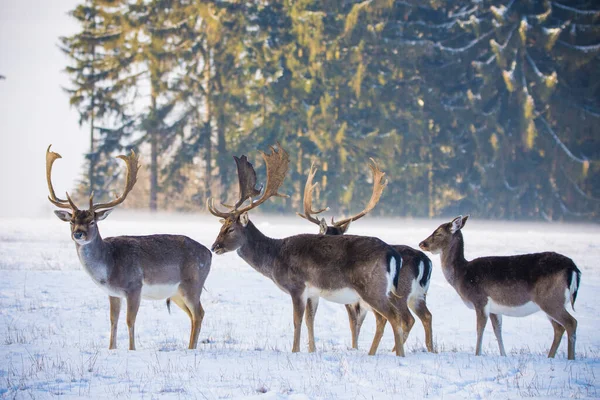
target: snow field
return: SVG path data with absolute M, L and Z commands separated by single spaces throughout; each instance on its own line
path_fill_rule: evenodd
M 301 353 L 291 354 L 293 332 L 291 299 L 270 281 L 255 271 L 234 253 L 215 255 L 202 300 L 206 313 L 197 350 L 186 350 L 190 328 L 189 318 L 173 304 L 170 316 L 163 301 L 142 301 L 136 324 L 136 351 L 127 351 L 127 329 L 122 306 L 117 351 L 108 351 L 109 329 L 108 299 L 80 267 L 67 225 L 53 217 L 45 219 L 1 219 L 0 229 L 0 396 L 8 398 L 115 398 L 249 398 L 266 399 L 391 398 L 498 399 L 528 397 L 551 398 L 597 398 L 600 394 L 600 302 L 595 296 L 600 290 L 600 227 L 587 225 L 535 224 L 479 221 L 471 217 L 464 229 L 466 258 L 551 250 L 571 256 L 582 272 L 582 281 L 573 316 L 579 321 L 575 362 L 566 361 L 566 335 L 554 360 L 545 358 L 553 337 L 552 327 L 542 312 L 523 318 L 503 318 L 503 334 L 508 357 L 501 357 L 490 325 L 486 328 L 483 357 L 475 357 L 475 318 L 441 274 L 439 256 L 430 255 L 434 266 L 427 302 L 433 316 L 434 342 L 439 354 L 425 353 L 423 328 L 418 318 L 405 345 L 407 358 L 397 358 L 392 354 L 393 340 L 389 326 L 375 357 L 366 356 L 374 331 L 374 318 L 368 315 L 361 332 L 358 351 L 350 349 L 350 333 L 345 307 L 321 299 L 315 322 L 317 353 L 307 354 L 307 334 L 303 326 Z M 118 210 L 99 226 L 102 235 L 169 233 L 186 234 L 210 248 L 221 225 L 211 216 L 132 213 Z M 415 246 L 443 221 L 366 218 L 351 225 L 350 233 L 377 236 L 390 243 Z M 250 216 L 260 229 L 272 238 L 301 233 L 316 233 L 318 227 L 298 218 L 273 217 L 259 214 Z

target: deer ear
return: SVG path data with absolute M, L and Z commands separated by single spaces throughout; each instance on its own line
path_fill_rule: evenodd
M 72 214 L 70 212 L 61 210 L 55 210 L 54 213 L 59 219 L 65 222 L 70 222 L 72 218 Z
M 320 220 L 319 227 L 319 233 L 322 234 L 326 234 L 328 226 L 326 221 L 325 218 L 323 218 Z
M 463 217 L 462 220 L 461 228 L 465 226 L 466 222 L 470 216 L 471 215 L 467 215 Z
M 239 220 L 243 227 L 246 227 L 249 221 L 249 217 L 247 212 L 244 213 L 239 216 Z
M 113 209 L 106 209 L 108 210 L 104 210 L 96 212 L 95 211 L 95 215 L 96 221 L 101 221 L 105 219 L 111 213 Z
M 454 234 L 464 226 L 463 219 L 463 216 L 461 215 L 457 217 L 451 222 L 451 233 Z M 464 220 L 465 222 L 466 220 L 466 219 Z

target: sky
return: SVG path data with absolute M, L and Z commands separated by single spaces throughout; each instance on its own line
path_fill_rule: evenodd
M 79 26 L 67 13 L 77 5 L 77 0 L 48 1 L 44 0 L 0 0 L 0 74 L 7 78 L 0 81 L 0 177 L 0 216 L 35 216 L 50 215 L 53 208 L 47 199 L 48 191 L 45 179 L 45 151 L 50 143 L 53 149 L 64 157 L 54 163 L 53 181 L 58 197 L 68 190 L 72 190 L 81 174 L 85 151 L 88 147 L 88 130 L 86 126 L 79 126 L 77 111 L 69 106 L 68 96 L 61 88 L 69 86 L 69 79 L 64 69 L 69 60 L 59 49 L 59 37 L 75 34 Z

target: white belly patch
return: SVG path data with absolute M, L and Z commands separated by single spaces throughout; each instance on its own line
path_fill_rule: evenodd
M 176 294 L 179 287 L 179 282 L 172 284 L 156 284 L 152 285 L 148 284 L 143 284 L 141 296 L 146 299 L 156 300 L 160 300 L 165 299 L 172 296 Z
M 107 284 L 105 283 L 101 283 L 98 281 L 94 279 L 94 283 L 99 287 L 108 295 L 112 297 L 116 297 L 120 298 L 125 297 L 125 292 L 121 290 L 116 290 L 112 288 Z
M 532 302 L 528 302 L 524 304 L 517 306 L 509 306 L 503 305 L 496 303 L 490 298 L 488 298 L 489 313 L 498 314 L 515 317 L 522 317 L 530 315 L 540 310 L 540 307 L 536 304 Z
M 350 288 L 345 288 L 334 290 L 327 290 L 309 286 L 306 290 L 305 294 L 307 298 L 316 297 L 320 297 L 325 299 L 329 301 L 341 304 L 352 304 L 357 303 L 360 299 L 360 297 L 356 291 Z

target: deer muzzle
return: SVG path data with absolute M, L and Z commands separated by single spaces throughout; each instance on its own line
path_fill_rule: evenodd
M 79 242 L 87 240 L 87 233 L 83 231 L 74 231 L 72 235 L 74 240 Z
M 211 251 L 217 254 L 221 254 L 225 252 L 224 248 L 223 247 L 219 242 L 216 242 L 212 245 L 211 250 Z

